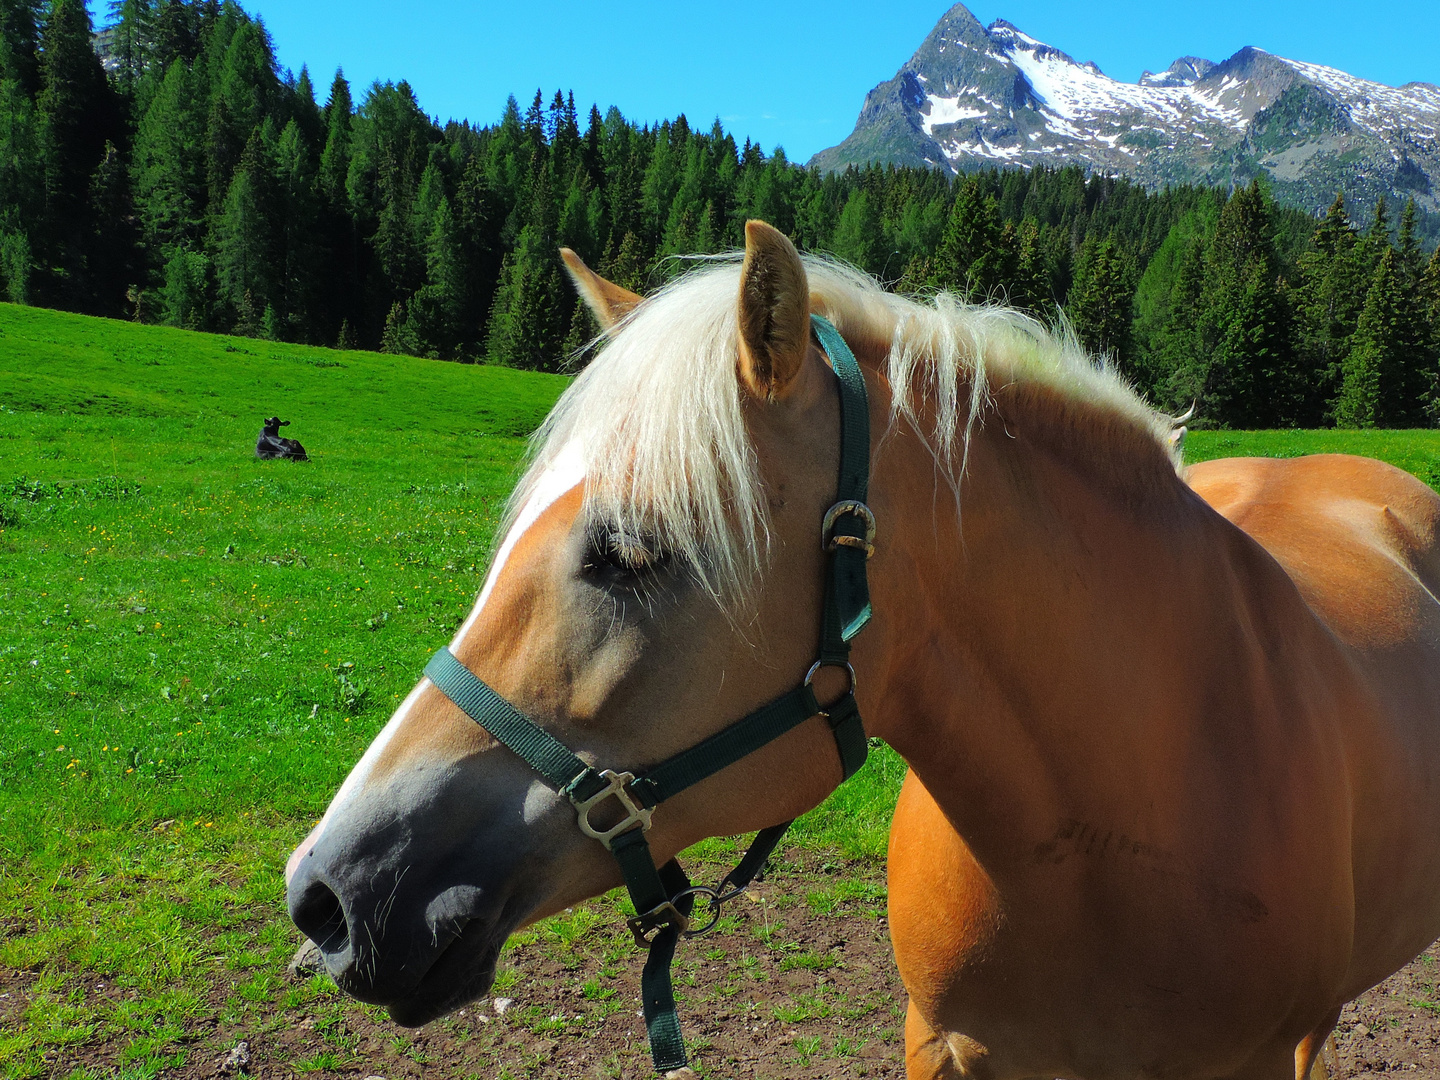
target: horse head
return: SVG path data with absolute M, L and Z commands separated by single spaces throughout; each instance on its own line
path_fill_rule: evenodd
M 564 396 L 539 436 L 536 460 L 516 492 L 506 530 L 476 604 L 449 647 L 461 664 L 581 759 L 598 768 L 638 771 L 697 744 L 797 684 L 817 654 L 825 563 L 818 526 L 834 499 L 840 425 L 836 377 L 811 336 L 812 287 L 804 264 L 787 238 L 766 224 L 751 222 L 743 261 L 698 271 L 647 300 L 609 283 L 565 252 L 575 284 L 603 327 L 606 345 Z M 423 1024 L 487 992 L 501 946 L 512 931 L 620 884 L 621 874 L 606 847 L 580 831 L 572 804 L 426 678 L 404 700 L 286 866 L 293 921 L 319 946 L 339 987 L 409 1025 Z M 832 731 L 818 715 L 655 809 L 648 839 L 657 864 L 704 837 L 738 833 L 782 823 L 818 804 L 843 778 Z M 815 680 L 821 700 L 844 690 L 844 674 L 827 669 Z

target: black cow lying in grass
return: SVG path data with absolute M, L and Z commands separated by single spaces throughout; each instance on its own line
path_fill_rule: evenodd
M 297 440 L 280 436 L 279 431 L 280 426 L 288 426 L 291 422 L 280 420 L 277 416 L 265 419 L 262 432 L 257 440 L 255 453 L 257 458 L 268 459 L 280 458 L 303 461 L 309 460 L 305 450 L 301 443 Z

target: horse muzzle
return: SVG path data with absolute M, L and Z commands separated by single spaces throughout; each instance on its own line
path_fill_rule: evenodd
M 299 855 L 288 878 L 287 899 L 291 920 L 319 947 L 327 971 L 339 989 L 360 1001 L 385 1006 L 398 1024 L 418 1027 L 486 994 L 492 982 L 499 950 L 515 923 L 494 890 L 471 884 L 410 880 L 418 866 L 413 863 L 383 863 L 334 857 L 336 845 L 321 837 Z

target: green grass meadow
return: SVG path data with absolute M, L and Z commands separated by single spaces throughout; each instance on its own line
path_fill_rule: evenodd
M 0 851 L 0 993 L 24 979 L 30 988 L 24 1009 L 0 1004 L 0 1076 L 148 1077 L 186 1066 L 193 1031 L 223 1023 L 262 1030 L 336 992 L 323 981 L 289 982 L 283 966 L 299 940 L 283 911 L 282 863 L 432 654 L 464 617 L 479 587 L 503 503 L 521 465 L 526 439 L 566 384 L 562 377 L 205 335 L 0 305 Z M 1440 486 L 1440 432 L 1192 432 L 1187 457 L 1344 451 L 1384 458 Z M 880 856 L 902 764 L 883 749 L 859 777 L 801 823 L 795 842 L 855 857 Z M 285 416 L 314 459 L 307 464 L 256 461 L 251 454 L 262 416 Z M 99 1041 L 122 1048 L 105 1071 L 60 1069 L 76 1049 Z

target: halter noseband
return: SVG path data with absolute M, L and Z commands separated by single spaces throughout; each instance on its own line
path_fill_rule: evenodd
M 866 503 L 869 472 L 869 424 L 867 395 L 860 367 L 838 331 L 823 317 L 811 315 L 813 329 L 829 357 L 840 388 L 841 422 L 837 500 L 824 517 L 821 536 L 827 555 L 820 653 L 800 685 L 698 744 L 640 773 L 593 768 L 508 702 L 442 647 L 428 663 L 424 674 L 475 722 L 517 755 L 574 805 L 581 831 L 602 843 L 618 861 L 636 913 L 627 923 L 638 944 L 650 950 L 641 980 L 644 1011 L 655 1068 L 662 1073 L 687 1065 L 671 984 L 670 965 L 679 937 L 702 934 L 718 922 L 720 907 L 751 883 L 792 822 L 761 829 L 740 862 L 715 889 L 695 888 L 674 858 L 657 869 L 645 837 L 655 806 L 759 749 L 815 715 L 825 716 L 834 734 L 845 780 L 854 774 L 866 760 L 867 741 L 855 697 L 855 673 L 849 662 L 850 642 L 872 617 L 865 563 L 874 550 L 875 520 Z M 845 668 L 850 685 L 837 701 L 822 708 L 810 685 L 818 669 L 828 666 Z M 613 798 L 624 816 L 616 825 L 600 829 L 589 820 L 592 809 Z M 696 895 L 708 897 L 711 917 L 705 926 L 692 929 L 691 916 Z

